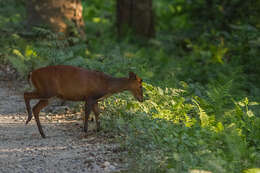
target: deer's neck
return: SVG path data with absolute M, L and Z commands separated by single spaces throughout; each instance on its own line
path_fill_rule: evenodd
M 129 88 L 129 79 L 127 78 L 111 78 L 109 81 L 108 88 L 108 92 L 112 94 L 124 91 L 124 90 L 128 90 Z

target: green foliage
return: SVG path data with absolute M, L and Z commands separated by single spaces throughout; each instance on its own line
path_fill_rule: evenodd
M 259 122 L 260 118 L 254 116 L 250 109 L 246 105 L 251 103 L 246 99 L 241 102 L 234 101 L 230 98 L 231 103 L 227 102 L 221 103 L 224 108 L 229 107 L 222 117 L 217 117 L 219 112 L 212 109 L 220 103 L 211 101 L 219 98 L 218 93 L 215 99 L 215 89 L 208 91 L 210 96 L 205 99 L 203 105 L 196 101 L 193 102 L 183 101 L 187 99 L 177 90 L 168 88 L 164 89 L 145 84 L 144 86 L 147 95 L 145 103 L 141 104 L 135 101 L 128 102 L 124 99 L 128 97 L 124 93 L 118 97 L 114 97 L 107 100 L 104 104 L 106 110 L 104 113 L 102 122 L 105 129 L 118 133 L 124 140 L 124 144 L 133 158 L 131 168 L 135 172 L 165 172 L 169 171 L 178 172 L 185 172 L 192 169 L 204 169 L 216 172 L 239 172 L 249 167 L 256 166 L 259 162 L 259 150 L 258 146 L 255 142 L 260 142 L 259 133 L 259 127 L 255 127 Z M 225 88 L 222 91 L 227 92 Z
M 157 34 L 156 38 L 146 41 L 136 39 L 131 36 L 118 40 L 115 34 L 115 1 L 95 0 L 83 1 L 84 10 L 83 14 L 86 25 L 88 44 L 82 43 L 78 37 L 72 37 L 61 40 L 58 35 L 44 28 L 34 28 L 34 32 L 26 34 L 38 38 L 34 40 L 25 38 L 19 23 L 23 20 L 24 13 L 23 2 L 10 1 L 10 3 L 0 2 L 6 6 L 0 6 L 0 11 L 6 13 L 0 16 L 0 45 L 0 58 L 10 62 L 23 77 L 31 70 L 42 66 L 58 64 L 66 64 L 99 70 L 118 77 L 126 76 L 129 71 L 133 71 L 143 78 L 145 103 L 136 102 L 127 92 L 114 96 L 101 103 L 105 110 L 102 114 L 102 126 L 104 130 L 117 134 L 122 145 L 129 152 L 129 172 L 191 172 L 195 170 L 205 170 L 213 172 L 252 172 L 260 167 L 260 104 L 259 100 L 260 70 L 259 48 L 260 44 L 259 16 L 257 11 L 249 14 L 250 10 L 258 9 L 258 1 L 246 1 L 237 7 L 239 1 L 235 0 L 229 1 L 205 1 L 163 0 L 153 1 L 157 22 Z M 20 12 L 18 16 L 16 13 L 16 7 Z

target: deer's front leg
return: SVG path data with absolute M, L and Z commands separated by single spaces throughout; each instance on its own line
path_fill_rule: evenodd
M 91 112 L 93 104 L 91 100 L 87 100 L 85 103 L 85 113 L 84 128 L 84 132 L 87 132 L 88 130 L 88 122 L 89 116 Z
M 97 131 L 100 131 L 100 125 L 99 118 L 99 114 L 100 112 L 98 107 L 98 103 L 96 102 L 93 106 L 93 111 L 95 115 L 95 118 Z

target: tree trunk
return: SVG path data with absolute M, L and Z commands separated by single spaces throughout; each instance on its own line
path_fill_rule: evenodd
M 53 31 L 58 33 L 60 32 L 65 34 L 65 36 L 69 36 L 70 35 L 75 34 L 75 29 L 76 27 L 76 31 L 81 37 L 85 38 L 84 26 L 84 22 L 82 16 L 82 12 L 83 8 L 82 7 L 81 0 L 27 0 L 27 24 L 30 29 L 34 26 L 38 26 L 47 25 Z
M 120 36 L 124 35 L 130 28 L 136 34 L 141 36 L 148 37 L 149 38 L 154 36 L 155 35 L 154 22 L 154 17 L 152 4 L 152 0 L 117 0 L 117 27 L 119 36 Z

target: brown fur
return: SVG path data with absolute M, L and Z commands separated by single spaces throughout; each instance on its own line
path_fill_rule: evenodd
M 48 99 L 53 97 L 57 97 L 61 99 L 75 101 L 85 101 L 85 110 L 84 131 L 87 132 L 88 126 L 88 118 L 91 111 L 93 111 L 96 118 L 97 130 L 99 130 L 100 126 L 98 119 L 99 111 L 97 102 L 115 93 L 121 92 L 125 90 L 129 90 L 134 96 L 138 101 L 143 101 L 142 82 L 141 78 L 140 78 L 132 72 L 129 72 L 129 78 L 115 78 L 111 76 L 107 75 L 102 72 L 94 71 L 87 70 L 82 68 L 71 66 L 59 65 L 57 66 L 50 66 L 41 68 L 33 71 L 30 76 L 31 81 L 35 89 L 33 92 L 28 92 L 24 93 L 24 98 L 28 114 L 28 118 L 26 124 L 32 119 L 32 114 L 30 104 L 30 99 L 37 99 L 41 100 L 33 107 L 33 113 L 40 133 L 43 138 L 45 138 L 45 135 L 42 129 L 39 118 L 39 113 L 41 109 L 48 105 Z

